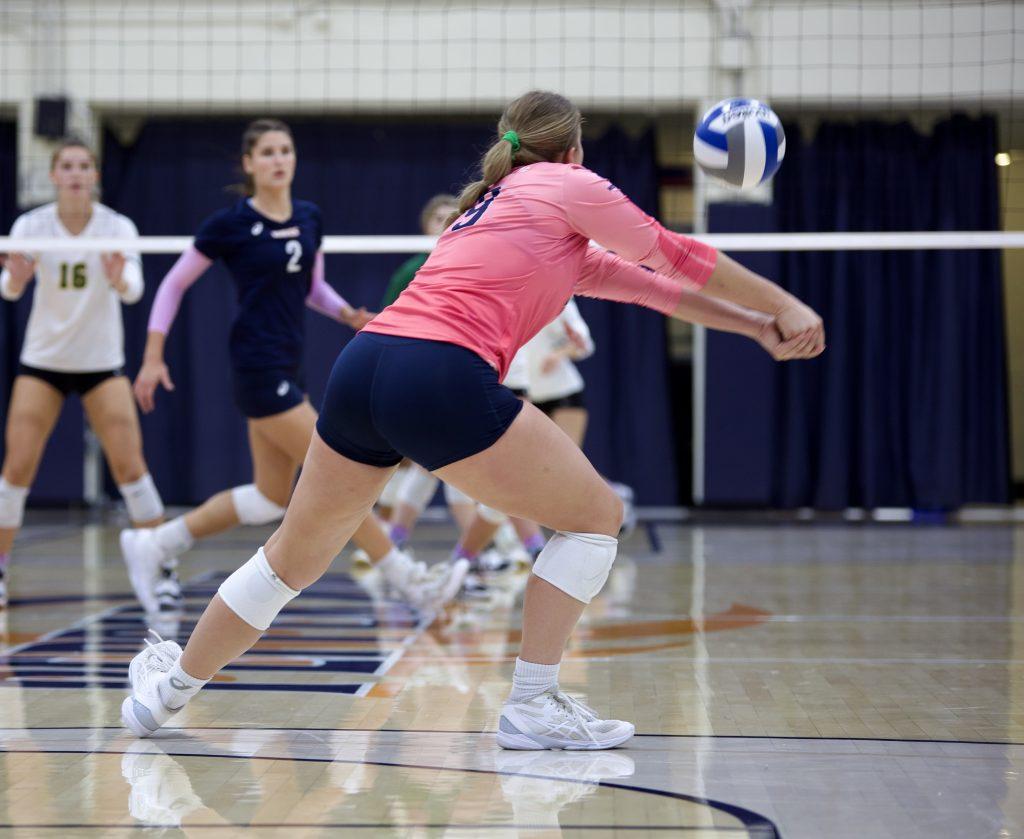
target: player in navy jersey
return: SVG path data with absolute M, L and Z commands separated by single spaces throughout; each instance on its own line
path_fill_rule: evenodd
M 324 279 L 321 214 L 316 204 L 292 199 L 291 186 L 297 161 L 290 128 L 279 120 L 263 119 L 251 123 L 243 136 L 242 157 L 248 196 L 205 220 L 193 242 L 164 279 L 153 305 L 143 364 L 133 387 L 142 411 L 153 411 L 156 387 L 174 388 L 164 357 L 164 344 L 184 292 L 218 258 L 228 267 L 238 292 L 239 312 L 229 334 L 233 392 L 237 406 L 246 417 L 254 471 L 254 482 L 219 493 L 194 510 L 153 530 L 129 529 L 122 532 L 121 545 L 135 593 L 148 611 L 177 608 L 181 595 L 175 569 L 178 557 L 197 540 L 241 524 L 269 524 L 283 517 L 297 472 L 312 438 L 316 415 L 305 394 L 302 371 L 306 306 L 358 330 L 372 317 L 363 309 L 353 309 Z M 378 521 L 371 516 L 365 520 L 355 538 L 397 593 L 417 605 L 437 605 L 455 595 L 468 566 L 444 565 L 430 571 L 395 548 Z

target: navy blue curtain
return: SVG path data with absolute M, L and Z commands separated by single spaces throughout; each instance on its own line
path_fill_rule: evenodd
M 488 123 L 435 123 L 292 119 L 299 159 L 294 193 L 321 206 L 327 232 L 334 234 L 417 234 L 419 209 L 433 193 L 456 190 L 468 179 L 494 128 Z M 167 357 L 177 389 L 159 399 L 157 412 L 143 419 L 147 461 L 165 498 L 171 503 L 195 503 L 222 489 L 251 479 L 244 423 L 231 401 L 226 336 L 234 313 L 233 291 L 227 274 L 218 265 L 189 291 L 168 342 Z M 608 477 L 635 482 L 642 503 L 671 503 L 675 500 L 671 431 L 666 394 L 664 326 L 659 316 L 589 301 L 583 305 L 599 348 L 585 370 L 593 415 L 586 450 Z M 143 234 L 190 234 L 205 216 L 235 199 L 223 189 L 237 179 L 237 150 L 245 119 L 180 120 L 150 120 L 129 146 L 107 132 L 103 152 L 103 201 L 133 219 Z M 656 208 L 657 176 L 653 132 L 635 140 L 614 129 L 586 146 L 587 165 L 613 178 L 623 190 L 650 212 Z M 328 279 L 354 304 L 377 309 L 389 276 L 407 255 L 328 256 Z M 309 314 L 306 362 L 307 383 L 313 403 L 318 405 L 330 367 L 352 333 L 322 317 Z M 170 256 L 146 256 L 147 291 L 141 303 L 126 309 L 126 348 L 129 375 L 136 373 L 145 340 L 146 322 L 158 281 L 174 261 Z
M 597 352 L 579 365 L 587 386 L 586 397 L 590 418 L 584 449 L 603 475 L 636 487 L 638 504 L 672 505 L 678 502 L 675 462 L 675 442 L 670 402 L 666 323 L 664 315 L 639 307 L 578 298 L 579 307 L 593 334 Z M 585 143 L 585 165 L 611 180 L 648 214 L 658 215 L 657 153 L 653 129 L 635 138 L 614 127 L 599 140 Z
M 728 336 L 709 336 L 706 503 L 837 509 L 849 506 L 909 506 L 920 509 L 948 509 L 974 502 L 1006 502 L 1009 497 L 1009 451 L 1001 256 L 998 251 L 910 251 L 755 254 L 742 261 L 777 280 L 823 314 L 829 347 L 819 360 L 776 365 L 747 342 Z M 711 208 L 711 229 L 716 232 L 790 231 L 980 230 L 1000 228 L 994 163 L 997 135 L 994 119 L 957 116 L 940 123 L 926 136 L 907 123 L 824 124 L 809 143 L 791 131 L 786 161 L 775 183 L 775 206 L 767 208 L 723 204 Z

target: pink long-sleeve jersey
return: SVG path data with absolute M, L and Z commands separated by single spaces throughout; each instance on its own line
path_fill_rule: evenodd
M 366 326 L 364 331 L 447 342 L 475 351 L 504 376 L 516 351 L 559 313 L 573 294 L 641 304 L 670 315 L 685 288 L 700 288 L 707 282 L 716 262 L 715 250 L 690 238 L 668 231 L 629 201 L 614 185 L 582 166 L 541 162 L 516 169 L 492 188 L 442 235 L 431 255 L 399 298 Z M 591 239 L 608 250 L 591 247 Z

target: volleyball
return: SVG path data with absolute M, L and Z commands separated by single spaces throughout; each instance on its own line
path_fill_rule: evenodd
M 706 174 L 741 189 L 751 189 L 769 180 L 779 168 L 785 153 L 785 134 L 780 120 L 768 105 L 753 99 L 734 98 L 721 101 L 705 113 L 697 127 L 694 137 L 694 158 Z

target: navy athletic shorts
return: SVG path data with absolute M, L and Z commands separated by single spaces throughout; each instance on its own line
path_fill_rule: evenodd
M 475 352 L 449 343 L 361 332 L 347 345 L 337 359 L 329 379 L 317 425 L 318 434 L 333 450 L 355 461 L 379 467 L 390 467 L 407 457 L 432 471 L 487 449 L 502 436 L 522 408 L 523 402 L 499 382 L 496 371 Z
M 283 413 L 301 403 L 305 397 L 305 389 L 302 373 L 299 368 L 279 368 L 241 369 L 235 368 L 232 372 L 235 403 L 246 418 L 257 419 Z

